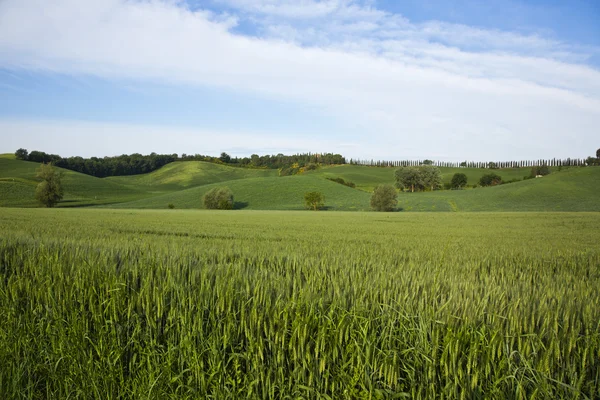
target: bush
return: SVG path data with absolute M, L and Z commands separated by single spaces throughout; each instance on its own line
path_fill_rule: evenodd
M 168 208 L 170 209 L 174 209 L 175 208 L 174 204 L 170 203 L 169 205 L 168 203 Z
M 324 206 L 324 196 L 319 192 L 307 192 L 304 196 L 305 204 L 307 208 L 316 211 Z
M 539 175 L 541 176 L 545 176 L 551 173 L 548 166 L 544 164 L 545 165 L 536 166 L 532 167 L 530 175 L 532 176 L 530 177 L 535 177 Z
M 339 178 L 325 178 L 327 179 L 334 182 L 344 185 L 349 187 L 354 188 L 356 187 L 355 183 L 348 181 L 346 181 L 342 178 L 338 177 Z
M 234 205 L 234 200 L 232 191 L 227 187 L 221 187 L 217 188 L 213 188 L 204 195 L 203 199 L 204 207 L 207 209 L 212 209 L 229 210 L 233 209 Z
M 490 173 L 485 175 L 484 175 L 480 178 L 479 183 L 480 186 L 493 186 L 498 185 L 502 183 L 502 178 L 498 175 L 494 173 Z
M 392 211 L 396 209 L 397 203 L 397 193 L 395 188 L 391 185 L 378 185 L 375 189 L 371 197 L 370 204 L 373 209 L 377 211 Z
M 456 189 L 461 189 L 467 185 L 467 178 L 466 174 L 462 173 L 455 173 L 452 178 L 450 187 Z

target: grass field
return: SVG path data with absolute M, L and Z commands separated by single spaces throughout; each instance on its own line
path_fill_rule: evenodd
M 251 211 L 216 212 L 175 210 L 147 211 L 86 209 L 2 209 L 0 219 L 0 398 L 147 398 L 282 399 L 286 398 L 325 399 L 388 398 L 589 399 L 600 398 L 600 213 L 354 213 Z
M 172 204 L 177 208 L 203 208 L 202 196 L 213 187 L 226 186 L 232 190 L 235 196 L 236 208 L 282 210 L 300 210 L 305 209 L 304 200 L 304 193 L 312 191 L 318 191 L 324 194 L 327 209 L 334 210 L 369 210 L 370 194 L 314 176 L 290 176 L 288 177 L 275 177 L 242 179 L 201 186 L 146 199 L 109 206 L 113 208 L 133 208 L 142 209 L 153 208 L 157 209 L 166 208 L 168 204 Z
M 325 207 L 330 210 L 351 211 L 369 210 L 370 191 L 377 185 L 383 183 L 394 184 L 394 168 L 382 168 L 350 165 L 328 166 L 297 176 L 279 177 L 277 170 L 247 169 L 202 162 L 175 162 L 148 174 L 101 179 L 63 169 L 65 197 L 58 207 L 101 206 L 119 208 L 162 209 L 173 203 L 177 208 L 202 208 L 202 195 L 213 187 L 226 185 L 233 190 L 237 209 L 272 210 L 299 210 L 304 208 L 303 197 L 307 191 L 320 191 L 325 195 Z M 567 168 L 540 179 L 528 180 L 490 188 L 481 188 L 458 191 L 442 191 L 399 194 L 399 210 L 404 211 L 600 211 L 600 167 Z M 0 156 L 0 207 L 34 207 L 38 205 L 34 198 L 37 164 Z M 476 183 L 480 177 L 491 170 L 466 168 L 441 168 L 444 180 L 448 182 L 457 170 L 468 175 L 469 183 Z M 521 178 L 529 173 L 529 168 L 493 170 L 507 180 Z M 328 178 L 341 178 L 355 183 L 358 187 L 354 189 L 328 181 Z
M 373 167 L 353 165 L 341 165 L 337 166 L 326 166 L 316 170 L 307 172 L 306 175 L 313 175 L 328 178 L 336 178 L 340 177 L 347 181 L 354 182 L 359 189 L 372 192 L 375 186 L 380 184 L 393 183 L 395 179 L 394 173 L 397 168 L 393 167 Z M 458 168 L 440 167 L 442 178 L 444 183 L 449 183 L 455 173 L 463 173 L 467 175 L 468 185 L 477 184 L 482 175 L 493 172 L 501 176 L 503 180 L 507 181 L 515 179 L 522 180 L 524 176 L 528 176 L 531 172 L 531 168 L 512 168 L 492 170 L 473 168 Z

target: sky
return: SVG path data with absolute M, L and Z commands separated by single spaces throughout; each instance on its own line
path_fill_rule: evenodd
M 593 156 L 600 145 L 600 0 L 587 0 L 229 0 L 0 0 L 0 153 L 13 153 L 18 147 L 69 156 L 108 156 L 133 153 L 194 154 L 248 156 L 252 154 L 339 153 L 349 158 L 388 160 L 429 159 L 444 161 L 490 161 Z

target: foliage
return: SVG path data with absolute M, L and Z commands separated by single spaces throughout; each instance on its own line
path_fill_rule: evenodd
M 26 149 L 20 148 L 15 153 L 15 155 L 16 159 L 21 160 L 27 160 L 28 158 L 28 152 Z
M 490 173 L 482 176 L 479 181 L 479 185 L 482 186 L 493 186 L 498 185 L 502 183 L 502 178 L 498 175 L 494 173 Z
M 423 161 L 422 164 L 425 165 L 433 165 L 434 162 L 431 160 L 427 159 Z
M 429 190 L 436 190 L 442 186 L 442 176 L 439 168 L 431 165 L 423 165 L 416 167 L 401 167 L 397 169 L 395 173 L 396 185 L 399 189 L 410 189 L 411 192 Z
M 337 177 L 338 178 L 333 178 L 327 177 L 328 180 L 344 185 L 353 188 L 357 187 L 356 186 L 353 182 L 347 181 L 346 182 L 343 178 Z
M 219 158 L 223 163 L 228 163 L 231 161 L 231 157 L 227 154 L 228 153 L 222 152 Z
M 324 197 L 321 192 L 311 191 L 313 192 L 309 192 L 305 193 L 304 198 L 306 207 L 309 209 L 316 211 L 323 207 L 324 205 Z
M 206 209 L 211 209 L 230 210 L 234 208 L 234 199 L 232 191 L 227 187 L 215 187 L 207 192 L 203 197 L 203 204 Z
M 370 204 L 372 208 L 376 211 L 394 211 L 397 206 L 397 194 L 396 190 L 393 186 L 388 184 L 389 185 L 380 185 L 376 187 L 371 197 Z
M 497 163 L 493 162 L 489 162 L 488 164 L 488 168 L 491 169 L 498 169 L 498 167 Z
M 600 159 L 600 148 L 596 150 L 596 158 Z
M 600 361 L 600 247 L 600 214 L 525 213 L 437 214 L 320 213 L 274 212 L 204 213 L 200 212 L 72 210 L 29 210 L 5 209 L 0 219 L 0 399 L 69 397 L 253 399 L 317 398 L 332 399 L 391 398 L 539 399 L 598 398 Z
M 545 176 L 550 174 L 550 170 L 548 166 L 546 164 L 542 164 L 542 165 L 535 166 L 531 168 L 531 173 L 529 174 L 533 177 L 539 176 L 537 175 Z
M 37 178 L 42 179 L 42 181 L 36 186 L 35 196 L 36 200 L 41 204 L 47 207 L 54 207 L 63 198 L 64 192 L 61 180 L 62 176 L 61 172 L 56 170 L 51 164 L 41 164 L 37 172 Z
M 454 189 L 460 189 L 466 186 L 467 184 L 467 178 L 466 174 L 462 173 L 455 173 L 452 178 L 451 183 L 451 187 Z
M 176 206 L 172 203 L 169 203 L 168 206 L 169 209 L 174 209 L 175 207 Z

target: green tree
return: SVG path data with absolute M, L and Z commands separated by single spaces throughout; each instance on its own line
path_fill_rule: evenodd
M 490 173 L 485 175 L 484 175 L 480 178 L 479 183 L 482 186 L 493 186 L 498 185 L 502 183 L 502 178 L 498 175 L 494 173 Z
M 439 189 L 442 185 L 442 180 L 441 171 L 436 167 L 432 165 L 423 165 L 418 168 L 421 175 L 423 190 L 427 189 L 434 190 Z
M 231 157 L 226 152 L 222 152 L 219 158 L 223 163 L 229 163 L 231 161 Z
M 43 180 L 36 186 L 35 196 L 38 201 L 43 205 L 47 207 L 54 207 L 63 197 L 64 192 L 61 180 L 62 176 L 61 172 L 56 170 L 50 163 L 46 164 L 41 164 L 40 168 L 37 171 L 37 177 Z
M 431 160 L 427 159 L 423 161 L 422 164 L 425 165 L 433 165 L 434 162 Z
M 530 175 L 531 177 L 535 177 L 539 175 L 543 176 L 548 175 L 550 174 L 550 170 L 548 166 L 545 164 L 544 164 L 532 167 Z
M 230 210 L 234 208 L 234 197 L 232 191 L 227 187 L 219 187 L 209 190 L 203 197 L 203 202 L 206 209 L 211 209 Z
M 28 151 L 22 147 L 15 152 L 15 157 L 19 160 L 27 160 L 28 158 Z
M 324 206 L 324 196 L 319 192 L 307 192 L 304 196 L 305 204 L 307 208 L 316 211 Z
M 422 188 L 423 182 L 422 175 L 417 167 L 408 166 L 410 167 L 401 167 L 395 171 L 396 187 L 402 190 L 409 189 L 413 192 L 417 189 L 418 191 L 421 186 Z
M 391 185 L 387 184 L 383 184 L 376 187 L 372 195 L 370 200 L 370 204 L 373 209 L 377 211 L 392 211 L 396 209 L 397 203 L 397 192 L 395 188 Z
M 600 159 L 600 148 L 596 150 L 596 158 Z
M 460 189 L 466 186 L 467 184 L 467 178 L 466 174 L 462 173 L 455 173 L 452 178 L 451 183 L 451 187 L 455 189 Z

